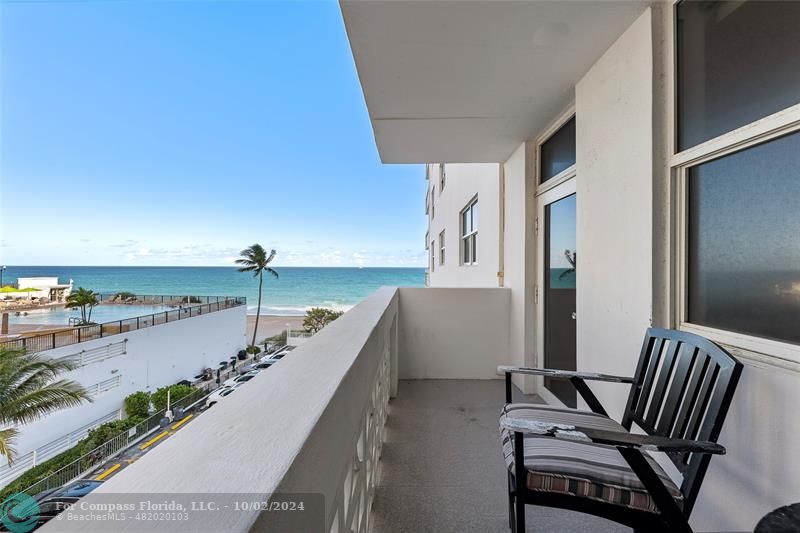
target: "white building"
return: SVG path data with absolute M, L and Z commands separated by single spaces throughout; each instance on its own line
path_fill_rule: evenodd
M 93 401 L 75 407 L 56 411 L 41 419 L 18 427 L 19 433 L 14 442 L 16 452 L 13 464 L 9 466 L 4 457 L 0 461 L 0 486 L 8 483 L 28 469 L 76 444 L 92 428 L 102 423 L 124 417 L 123 398 L 137 391 L 153 392 L 160 387 L 192 379 L 204 368 L 216 369 L 221 361 L 227 361 L 245 347 L 246 309 L 244 301 L 229 300 L 195 307 L 204 314 L 181 315 L 181 310 L 171 311 L 171 321 L 166 321 L 165 313 L 126 320 L 123 332 L 109 327 L 103 336 L 93 334 L 98 327 L 83 328 L 84 340 L 67 344 L 69 339 L 53 334 L 52 339 L 59 347 L 38 351 L 44 358 L 69 358 L 78 363 L 78 368 L 61 376 L 77 382 L 89 391 Z M 51 342 L 51 334 L 25 339 L 32 350 L 41 345 L 40 340 Z M 12 347 L 21 347 L 22 339 L 11 342 Z M 134 328 L 137 323 L 142 329 Z
M 108 483 L 99 492 L 313 492 L 325 495 L 325 531 L 483 531 L 504 529 L 506 477 L 495 427 L 503 396 L 496 365 L 550 366 L 632 376 L 646 329 L 652 325 L 699 333 L 723 345 L 746 365 L 720 438 L 728 455 L 713 458 L 690 520 L 696 531 L 749 531 L 770 510 L 800 500 L 800 462 L 794 457 L 800 422 L 794 411 L 800 400 L 800 301 L 791 289 L 800 278 L 800 159 L 800 2 L 737 2 L 341 2 L 344 21 L 382 160 L 387 163 L 428 163 L 430 289 L 382 289 L 315 336 L 280 363 Z M 611 527 L 588 516 L 548 511 L 537 514 L 542 531 L 592 531 Z M 261 530 L 271 518 L 254 511 L 247 516 L 221 512 L 207 527 L 237 531 Z M 515 383 L 553 405 L 576 405 L 575 393 L 531 379 Z M 618 419 L 629 391 L 623 384 L 590 385 L 612 416 Z M 201 473 L 194 466 L 224 447 L 228 455 L 252 458 L 244 463 L 207 464 Z M 477 228 L 455 218 L 477 197 L 480 215 Z M 477 261 L 465 255 L 466 238 L 477 231 Z M 235 437 L 214 430 L 224 422 L 237 429 Z M 443 191 L 437 166 L 446 162 Z M 444 265 L 438 235 L 444 230 Z
M 7 298 L 25 298 L 29 299 L 33 298 L 46 299 L 52 302 L 64 302 L 70 294 L 73 287 L 73 281 L 71 280 L 66 284 L 60 284 L 58 277 L 23 277 L 17 279 L 17 287 L 21 292 L 8 292 L 3 295 Z M 37 289 L 34 291 L 23 291 L 23 289 Z
M 501 193 L 503 181 L 502 166 L 495 163 L 481 164 L 429 164 L 425 166 L 427 183 L 426 212 L 429 224 L 425 241 L 428 254 L 428 285 L 434 287 L 503 287 L 503 227 L 501 215 L 504 198 Z

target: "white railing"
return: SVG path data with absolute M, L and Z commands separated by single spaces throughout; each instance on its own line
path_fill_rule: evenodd
M 366 532 L 379 469 L 379 460 L 390 390 L 395 390 L 399 299 L 397 288 L 383 288 L 312 337 L 306 343 L 230 395 L 153 450 L 122 475 L 111 478 L 87 498 L 134 493 L 230 493 L 254 495 L 316 493 L 324 496 L 324 530 L 334 532 Z M 202 524 L 207 530 L 242 531 L 270 527 L 269 514 L 231 509 L 215 513 Z M 164 524 L 139 522 L 142 531 L 160 531 Z
M 119 419 L 121 415 L 120 410 L 115 410 L 76 430 L 20 456 L 16 457 L 11 465 L 5 464 L 0 466 L 0 486 L 5 486 L 28 470 L 63 451 L 68 449 L 87 436 L 88 432 L 103 423 Z
M 128 339 L 110 343 L 106 345 L 96 347 L 77 351 L 64 357 L 70 359 L 77 365 L 81 367 L 94 363 L 98 363 L 114 357 L 126 354 L 127 345 Z
M 121 375 L 117 375 L 113 377 L 94 384 L 85 388 L 89 396 L 93 398 L 101 394 L 117 387 L 121 385 Z
M 110 479 L 86 498 L 97 501 L 127 503 L 126 494 L 236 494 L 258 499 L 275 495 L 318 494 L 324 502 L 323 530 L 332 533 L 367 533 L 371 530 L 370 512 L 380 471 L 380 459 L 390 396 L 396 395 L 398 379 L 497 379 L 497 364 L 508 364 L 510 316 L 510 291 L 502 288 L 466 289 L 382 288 L 276 363 L 177 432 L 121 474 Z M 229 509 L 203 516 L 203 530 L 231 532 L 304 530 L 284 521 L 276 527 L 274 513 L 259 513 L 257 508 L 250 511 Z M 163 524 L 136 522 L 135 532 L 160 531 Z M 304 519 L 300 513 L 286 520 Z
M 310 332 L 305 331 L 287 330 L 287 345 L 296 347 L 301 345 L 307 342 L 314 334 Z

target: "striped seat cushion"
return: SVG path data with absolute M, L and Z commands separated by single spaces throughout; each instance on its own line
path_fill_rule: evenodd
M 658 508 L 646 489 L 615 447 L 553 438 L 547 436 L 525 435 L 524 446 L 525 465 L 528 473 L 527 485 L 530 490 L 567 494 L 599 500 L 618 505 L 658 513 Z M 626 432 L 620 424 L 605 416 L 591 412 L 533 404 L 510 404 L 503 408 L 501 419 L 508 413 L 516 417 L 539 421 L 566 424 L 588 428 Z M 678 488 L 665 472 L 646 452 L 642 452 L 678 504 L 682 505 L 683 496 Z M 514 472 L 513 435 L 509 431 L 501 428 L 501 438 L 505 460 L 510 471 Z

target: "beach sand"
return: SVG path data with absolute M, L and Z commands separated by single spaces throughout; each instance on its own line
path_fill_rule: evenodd
M 256 342 L 259 343 L 265 338 L 276 335 L 286 329 L 288 324 L 291 329 L 303 329 L 302 324 L 304 316 L 285 316 L 263 315 L 259 319 L 259 323 Z M 256 317 L 253 315 L 247 315 L 247 339 L 252 338 Z

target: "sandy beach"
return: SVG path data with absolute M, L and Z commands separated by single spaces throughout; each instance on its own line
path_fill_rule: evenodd
M 257 337 L 257 342 L 261 342 L 265 338 L 275 335 L 286 329 L 288 324 L 291 329 L 302 329 L 303 316 L 286 316 L 262 315 L 259 319 L 259 323 Z M 254 315 L 247 315 L 247 333 L 248 339 L 252 339 L 253 330 L 255 326 L 256 318 Z

